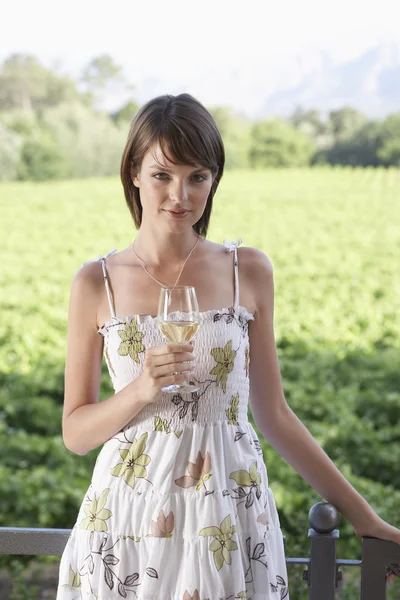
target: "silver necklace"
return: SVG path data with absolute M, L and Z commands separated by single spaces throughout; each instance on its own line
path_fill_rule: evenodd
M 144 270 L 148 273 L 148 275 L 162 287 L 169 287 L 162 283 L 151 274 L 147 269 L 145 261 L 141 258 L 139 256 L 136 252 L 134 245 L 135 242 L 133 242 L 132 247 L 134 254 L 135 254 Z M 172 289 L 173 290 L 176 286 L 179 280 L 185 266 L 190 257 L 197 245 L 201 237 L 199 234 L 198 237 L 194 245 L 183 264 L 178 276 Z

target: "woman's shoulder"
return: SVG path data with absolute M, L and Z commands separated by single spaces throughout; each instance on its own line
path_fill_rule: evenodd
M 273 266 L 271 260 L 267 254 L 258 248 L 249 246 L 242 246 L 238 251 L 238 256 L 239 270 L 242 265 L 242 270 L 251 276 L 264 276 L 273 272 Z
M 245 276 L 248 276 L 252 279 L 259 276 L 264 277 L 272 274 L 273 268 L 271 260 L 265 252 L 255 247 L 242 245 L 244 240 L 240 237 L 239 239 L 231 241 L 224 239 L 223 243 L 219 243 L 208 241 L 209 247 L 211 251 L 211 256 L 217 257 L 218 254 L 223 254 L 229 252 L 233 252 L 236 247 L 237 252 L 239 272 Z
M 96 257 L 85 261 L 76 272 L 72 282 L 73 287 L 81 288 L 87 292 L 90 290 L 97 290 L 99 286 L 103 284 L 104 278 L 103 264 L 113 256 L 117 254 L 117 250 L 113 249 L 105 254 L 100 254 Z

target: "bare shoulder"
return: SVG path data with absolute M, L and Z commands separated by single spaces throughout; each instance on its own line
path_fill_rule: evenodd
M 253 247 L 242 247 L 238 249 L 238 259 L 240 276 L 252 297 L 254 304 L 254 314 L 259 316 L 266 311 L 269 312 L 273 310 L 274 284 L 273 266 L 271 260 L 265 252 Z
M 80 321 L 83 320 L 89 325 L 95 329 L 97 328 L 97 316 L 99 305 L 99 301 L 102 297 L 104 284 L 102 270 L 100 261 L 95 261 L 83 265 L 76 273 L 72 281 L 70 291 L 70 312 L 69 310 L 70 319 L 78 317 Z
M 90 293 L 91 292 L 97 292 L 103 281 L 102 267 L 100 261 L 94 261 L 85 264 L 77 271 L 72 281 L 72 288 Z
M 238 250 L 238 255 L 239 269 L 242 265 L 244 274 L 248 274 L 251 277 L 260 277 L 271 276 L 273 273 L 273 267 L 270 258 L 262 251 L 257 248 L 251 247 L 240 247 Z

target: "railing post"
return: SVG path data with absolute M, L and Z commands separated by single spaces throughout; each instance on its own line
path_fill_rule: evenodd
M 394 542 L 368 537 L 362 539 L 362 558 L 361 581 L 361 600 L 385 600 L 386 596 L 386 569 L 389 564 L 400 563 L 400 546 Z
M 309 522 L 311 526 L 308 533 L 311 544 L 309 570 L 305 570 L 303 576 L 308 583 L 310 590 L 309 600 L 334 600 L 335 596 L 335 592 L 338 582 L 341 578 L 341 573 L 337 573 L 336 558 L 336 541 L 339 536 L 339 532 L 336 528 L 339 521 L 339 514 L 335 507 L 331 504 L 324 502 L 319 502 L 310 509 L 309 516 Z

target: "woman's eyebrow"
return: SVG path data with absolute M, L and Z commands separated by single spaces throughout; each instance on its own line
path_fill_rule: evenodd
M 166 171 L 171 171 L 172 169 L 164 165 L 158 164 L 152 164 L 154 165 L 150 165 L 149 168 L 162 169 Z M 200 167 L 191 172 L 193 173 L 195 173 L 206 170 L 208 169 L 205 167 Z

